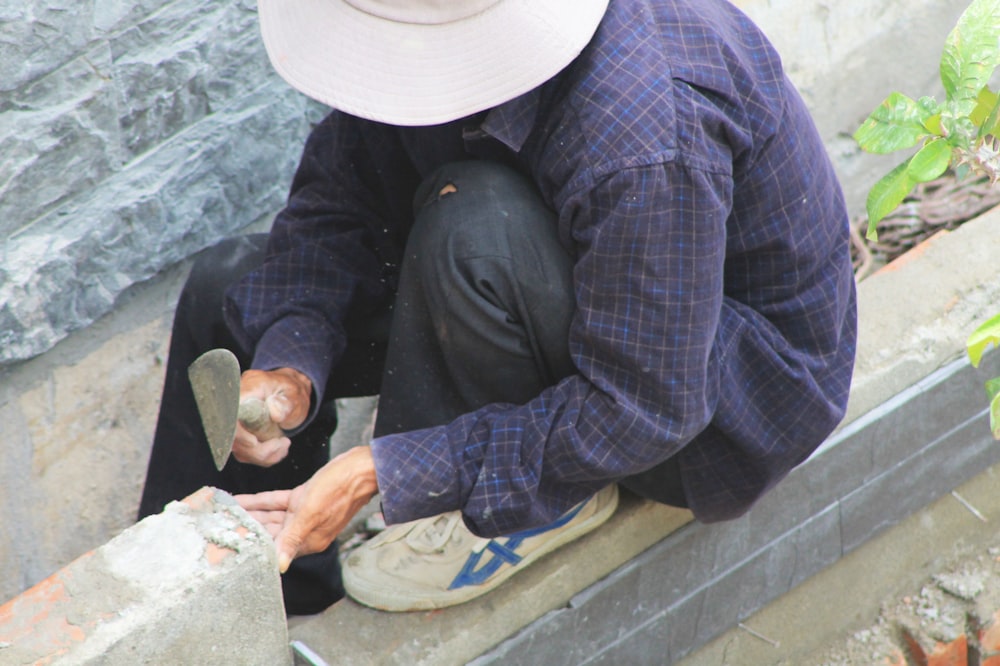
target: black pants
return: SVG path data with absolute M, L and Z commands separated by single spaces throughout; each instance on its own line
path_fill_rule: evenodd
M 162 402 L 139 514 L 141 518 L 207 484 L 236 494 L 298 486 L 329 459 L 328 440 L 336 426 L 335 398 L 380 394 L 376 435 L 439 425 L 490 402 L 524 403 L 575 370 L 568 352 L 568 330 L 574 310 L 572 259 L 557 241 L 555 215 L 547 208 L 531 183 L 509 169 L 487 162 L 464 162 L 444 166 L 422 183 L 414 199 L 414 224 L 409 237 L 397 294 L 373 315 L 345 322 L 350 339 L 342 361 L 332 372 L 318 417 L 294 437 L 287 459 L 267 469 L 230 460 L 220 473 L 214 467 L 187 377 L 187 367 L 200 353 L 219 346 L 232 349 L 245 369 L 253 354 L 237 347 L 221 316 L 224 289 L 263 261 L 265 235 L 229 239 L 204 252 L 196 262 L 182 292 L 176 310 Z M 298 558 L 283 578 L 286 608 L 290 614 L 316 612 L 343 595 L 335 545 L 324 553 Z M 672 505 L 685 506 L 677 464 L 671 460 L 622 484 L 643 496 Z

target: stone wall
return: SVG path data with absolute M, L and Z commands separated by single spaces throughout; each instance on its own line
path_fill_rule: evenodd
M 272 71 L 260 43 L 254 0 L 217 3 L 186 0 L 0 0 L 0 285 L 0 506 L 0 600 L 9 597 L 129 525 L 134 514 L 160 388 L 170 313 L 186 258 L 224 236 L 239 232 L 260 218 L 263 225 L 282 203 L 308 127 L 323 111 L 287 86 Z M 113 318 L 94 323 L 113 310 Z
M 157 273 L 280 205 L 306 128 L 304 99 L 273 76 L 259 43 L 254 2 L 202 3 L 189 0 L 140 2 L 37 0 L 5 3 L 0 30 L 0 224 L 3 243 L 0 279 L 0 363 L 19 361 L 46 351 L 71 331 L 85 327 L 110 310 L 122 290 Z

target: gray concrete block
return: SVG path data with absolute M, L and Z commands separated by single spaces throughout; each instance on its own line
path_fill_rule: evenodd
M 1000 461 L 1000 450 L 984 428 L 984 412 L 969 419 L 948 435 L 919 450 L 864 486 L 842 500 L 844 552 L 849 552 L 865 543 L 873 537 L 985 469 Z
M 478 666 L 489 664 L 658 664 L 669 663 L 748 616 L 762 604 L 777 597 L 815 573 L 814 567 L 828 566 L 841 556 L 836 506 L 800 524 L 730 568 L 714 568 L 711 562 L 699 560 L 699 554 L 732 544 L 710 526 L 691 525 L 668 538 L 594 586 L 574 598 L 569 607 L 552 612 L 474 662 Z
M 234 663 L 265 666 L 291 664 L 276 556 L 270 536 L 225 493 L 206 488 L 132 527 L 97 550 L 78 559 L 32 589 L 0 606 L 0 660 L 4 663 L 53 663 L 78 665 L 187 664 Z

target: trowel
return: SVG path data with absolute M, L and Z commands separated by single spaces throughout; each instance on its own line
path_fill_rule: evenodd
M 261 440 L 282 436 L 280 428 L 270 420 L 269 410 L 265 401 L 255 398 L 240 399 L 240 372 L 239 363 L 234 354 L 226 349 L 213 349 L 199 356 L 188 368 L 188 374 L 201 420 L 216 467 L 221 471 L 230 456 L 238 422 Z

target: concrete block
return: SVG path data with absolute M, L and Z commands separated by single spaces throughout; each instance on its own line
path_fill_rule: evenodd
M 233 663 L 278 666 L 291 663 L 276 557 L 270 536 L 225 493 L 205 487 L 182 502 L 173 503 L 161 514 L 147 518 L 95 551 L 88 553 L 21 595 L 0 606 L 0 662 L 5 664 L 38 663 L 124 665 L 159 663 L 190 664 Z
M 924 379 L 949 362 L 964 356 L 965 341 L 976 326 L 995 314 L 1000 297 L 1000 271 L 996 259 L 1000 254 L 1000 208 L 996 208 L 949 233 L 939 236 L 922 251 L 919 261 L 902 264 L 897 270 L 883 271 L 864 280 L 859 287 L 859 333 L 858 354 L 846 421 L 850 422 Z M 982 372 L 982 382 L 990 375 Z
M 984 422 L 984 414 L 967 421 L 953 432 L 928 446 L 915 450 L 912 455 L 842 500 L 842 528 L 845 552 L 849 552 L 899 521 L 901 517 L 913 513 L 966 480 L 1000 461 L 1000 450 L 990 437 Z

